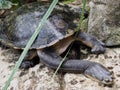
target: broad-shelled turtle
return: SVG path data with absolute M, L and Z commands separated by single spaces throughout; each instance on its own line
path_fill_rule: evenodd
M 41 61 L 45 63 L 48 66 L 54 69 L 56 69 L 58 65 L 59 65 L 62 58 L 60 55 L 66 50 L 66 49 L 74 40 L 79 41 L 92 48 L 92 52 L 104 52 L 105 50 L 103 46 L 103 43 L 101 42 L 93 36 L 80 32 L 76 35 L 75 29 L 77 26 L 77 22 L 76 22 L 79 18 L 81 11 L 77 9 L 71 9 L 71 8 L 67 6 L 57 5 L 54 9 L 48 20 L 46 22 L 36 39 L 30 49 L 31 49 L 32 53 L 30 51 L 29 57 L 26 57 L 24 61 L 22 62 L 21 67 L 22 68 L 27 68 L 33 66 L 35 60 L 30 60 L 32 59 L 37 55 L 39 56 Z M 37 27 L 43 16 L 47 10 L 50 4 L 46 3 L 30 3 L 32 4 L 25 5 L 21 7 L 5 18 L 3 27 L 1 27 L 0 32 L 0 42 L 1 42 L 6 45 L 15 49 L 24 49 L 24 48 Z M 85 74 L 95 78 L 105 84 L 111 84 L 112 80 L 111 74 L 105 67 L 100 64 L 93 62 L 85 60 L 77 60 L 71 59 L 73 60 L 68 60 L 64 62 L 60 69 L 60 70 L 64 71 L 77 72 Z

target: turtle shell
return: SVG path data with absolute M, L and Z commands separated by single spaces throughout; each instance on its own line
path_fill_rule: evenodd
M 33 3 L 25 5 L 24 5 L 16 10 L 8 16 L 5 18 L 4 22 L 4 26 L 0 31 L 0 40 L 1 42 L 14 48 L 18 48 L 21 49 L 25 47 L 29 40 L 32 35 L 35 31 L 38 26 L 39 23 L 43 17 L 50 5 L 49 3 Z M 79 14 L 77 12 L 76 14 L 66 6 L 58 5 L 54 8 L 54 9 L 52 13 L 41 30 L 34 42 L 32 46 L 31 45 L 31 49 L 40 49 L 51 46 L 52 45 L 65 38 L 70 36 L 74 34 L 74 29 L 75 29 L 77 25 L 75 21 L 75 20 L 79 19 Z

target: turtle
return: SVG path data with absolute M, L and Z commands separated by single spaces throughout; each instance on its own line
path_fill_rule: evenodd
M 28 68 L 34 66 L 35 62 L 39 63 L 35 60 L 32 59 L 37 56 L 39 57 L 41 62 L 42 62 L 49 67 L 53 69 L 56 69 L 60 63 L 62 59 L 61 54 L 66 50 L 69 45 L 75 41 L 81 42 L 87 46 L 91 48 L 91 52 L 96 53 L 103 53 L 105 52 L 105 48 L 103 43 L 95 37 L 86 33 L 81 31 L 77 32 L 75 29 L 78 25 L 79 16 L 81 15 L 81 9 L 74 9 L 66 5 L 57 4 L 43 27 L 32 45 L 29 50 L 28 54 L 23 61 L 20 67 L 23 68 Z M 0 29 L 0 42 L 5 45 L 14 49 L 19 50 L 23 50 L 31 37 L 42 18 L 50 5 L 50 3 L 42 3 L 34 2 L 36 3 L 32 3 L 24 5 L 19 8 L 9 15 L 4 19 L 3 24 Z M 66 60 L 62 65 L 59 70 L 61 71 L 68 72 L 72 72 L 81 73 L 94 78 L 103 84 L 110 85 L 113 81 L 112 75 L 110 71 L 105 67 L 102 65 L 98 63 L 86 60 L 74 59 L 69 59 L 71 60 Z M 86 13 L 85 16 L 87 15 Z

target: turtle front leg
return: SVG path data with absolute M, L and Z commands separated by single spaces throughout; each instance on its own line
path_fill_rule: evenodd
M 92 48 L 91 52 L 96 53 L 101 53 L 105 52 L 104 43 L 99 40 L 94 36 L 90 35 L 86 33 L 80 32 L 77 38 L 77 40 L 81 41 L 83 43 L 89 47 Z
M 25 57 L 22 62 L 20 66 L 20 69 L 27 69 L 34 66 L 39 63 L 39 57 L 38 59 L 36 50 L 30 50 Z
M 107 85 L 111 85 L 113 81 L 112 76 L 111 78 L 111 74 L 105 67 L 98 63 L 85 60 L 76 60 L 72 59 L 74 60 L 68 60 L 63 63 L 59 70 L 65 72 L 70 72 L 81 73 L 96 79 L 102 83 L 102 84 Z M 55 69 L 57 68 L 60 63 L 62 59 L 61 57 L 54 52 L 48 49 L 46 50 L 38 51 L 37 54 L 38 52 L 38 56 L 39 56 L 41 61 L 49 67 Z

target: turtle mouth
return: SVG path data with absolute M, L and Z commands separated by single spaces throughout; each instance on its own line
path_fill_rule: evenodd
M 101 86 L 105 86 L 112 87 L 114 83 L 113 80 L 111 81 L 107 79 L 105 80 L 103 80 L 99 82 L 100 87 Z
M 110 72 L 109 78 L 105 78 L 101 80 L 99 80 L 99 85 L 101 86 L 105 86 L 112 87 L 114 83 L 114 77 L 112 72 Z
M 83 74 L 87 77 L 90 78 L 95 81 L 97 81 L 100 86 L 105 86 L 112 87 L 114 83 L 113 79 L 115 78 L 112 76 L 113 75 L 109 76 L 111 78 L 109 79 L 105 78 L 107 79 L 103 79 L 101 80 L 93 76 L 87 74 Z

